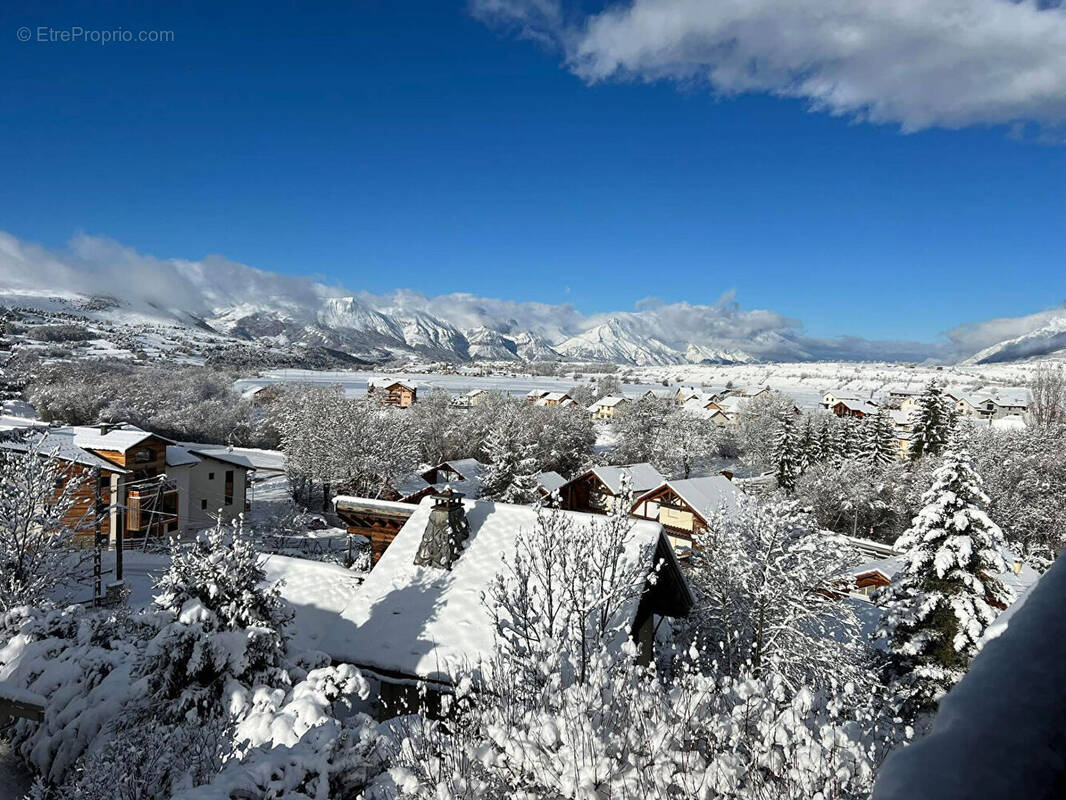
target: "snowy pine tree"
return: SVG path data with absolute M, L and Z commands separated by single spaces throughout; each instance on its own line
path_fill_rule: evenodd
M 214 530 L 201 535 L 191 547 L 174 545 L 171 566 L 159 581 L 155 605 L 165 620 L 146 648 L 139 670 L 146 679 L 156 718 L 172 722 L 195 719 L 208 719 L 219 714 L 219 701 L 230 680 L 286 686 L 289 677 L 281 666 L 285 650 L 284 627 L 292 617 L 276 585 L 265 588 L 261 585 L 265 577 L 258 555 L 239 520 L 229 529 L 219 522 Z
M 818 450 L 820 454 L 820 460 L 832 463 L 839 460 L 839 452 L 838 443 L 831 420 L 831 415 L 826 415 L 822 422 L 818 432 Z
M 898 450 L 893 422 L 884 408 L 880 408 L 876 415 L 866 418 L 863 425 L 864 435 L 862 457 L 878 466 L 884 466 L 890 464 L 895 460 Z
M 934 379 L 928 385 L 918 400 L 918 407 L 914 416 L 913 432 L 909 453 L 911 459 L 916 460 L 925 455 L 939 456 L 947 447 L 955 419 L 954 408 L 944 396 L 941 388 Z
M 906 566 L 894 582 L 879 595 L 877 602 L 883 609 L 883 618 L 877 636 L 888 640 L 893 664 L 894 684 L 902 701 L 911 712 L 928 710 L 962 677 L 976 652 L 983 633 L 1001 609 L 1013 599 L 1013 592 L 996 577 L 1007 569 L 1001 554 L 1002 532 L 983 510 L 988 498 L 966 452 L 949 452 L 934 474 L 932 486 L 923 494 L 923 507 L 908 530 L 896 541 L 896 548 L 905 551 Z
M 776 441 L 774 458 L 775 470 L 778 486 L 786 492 L 793 491 L 796 479 L 800 473 L 798 445 L 795 427 L 791 413 L 786 413 L 781 419 L 778 436 Z
M 800 475 L 804 472 L 813 464 L 820 460 L 820 447 L 816 433 L 814 429 L 812 419 L 808 415 L 804 421 L 804 425 L 799 433 L 797 447 L 798 469 Z

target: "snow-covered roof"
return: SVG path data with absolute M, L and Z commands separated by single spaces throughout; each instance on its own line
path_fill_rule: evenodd
M 495 648 L 496 629 L 482 596 L 505 567 L 505 559 L 512 556 L 520 532 L 534 530 L 538 510 L 528 506 L 464 499 L 462 503 L 471 529 L 462 552 L 450 570 L 414 564 L 434 501 L 427 498 L 415 509 L 344 612 L 343 624 L 330 627 L 318 646 L 335 659 L 377 671 L 391 677 L 407 676 L 449 683 L 457 672 L 474 667 L 491 657 Z M 658 523 L 634 519 L 624 558 L 631 565 L 642 559 L 650 572 L 663 530 Z M 601 516 L 560 510 L 578 529 L 595 525 Z M 636 614 L 636 602 L 627 611 L 631 618 Z
M 567 482 L 565 478 L 557 472 L 553 471 L 546 471 L 538 474 L 536 478 L 539 487 L 548 492 L 553 492 L 559 489 Z
M 486 390 L 480 388 L 476 388 L 469 391 L 465 394 L 465 397 L 471 398 L 479 395 L 485 393 Z
M 573 405 L 575 405 L 575 401 L 569 397 L 565 397 L 559 404 L 560 407 L 567 407 Z
M 747 406 L 748 398 L 737 395 L 731 395 L 714 402 L 719 409 L 728 416 L 741 412 Z
M 1007 570 L 997 576 L 1003 584 L 1010 587 L 1015 593 L 1016 598 L 1025 594 L 1028 590 L 1039 578 L 1039 574 L 1030 566 L 1021 561 L 1014 553 L 1007 548 L 1003 548 L 1001 552 L 1003 558 L 1007 565 Z M 890 580 L 894 580 L 895 576 L 904 568 L 907 562 L 906 553 L 880 559 L 862 562 L 854 567 L 851 574 L 858 575 L 873 571 L 878 571 Z M 1017 562 L 1020 566 L 1016 573 L 1013 567 Z
M 214 445 L 206 445 L 190 443 L 182 443 L 189 451 L 199 457 L 212 459 L 245 469 L 257 469 L 256 464 L 248 454 L 234 450 L 226 446 Z
M 200 459 L 191 453 L 187 448 L 180 445 L 168 445 L 166 448 L 166 467 L 173 467 L 199 463 Z
M 457 472 L 466 480 L 475 480 L 480 479 L 487 466 L 476 459 L 472 458 L 452 460 L 443 462 Z
M 556 391 L 550 391 L 540 396 L 540 400 L 546 402 L 560 402 L 569 397 L 566 392 Z
M 856 411 L 865 415 L 876 415 L 880 409 L 875 405 L 866 400 L 859 400 L 848 398 L 835 397 L 834 405 L 842 405 L 850 411 Z
M 1030 390 L 1025 387 L 985 387 L 976 391 L 956 392 L 952 395 L 957 399 L 964 401 L 975 407 L 984 405 L 990 401 L 1001 407 L 1028 408 L 1030 400 Z
M 73 428 L 74 434 L 74 444 L 80 447 L 95 450 L 126 452 L 155 434 L 125 423 L 112 428 L 111 426 L 93 427 L 78 426 Z
M 910 412 L 899 409 L 889 409 L 888 412 L 889 416 L 894 424 L 898 426 L 904 426 L 912 424 L 912 413 Z
M 378 499 L 344 495 L 337 495 L 332 500 L 335 508 L 353 507 L 368 508 L 376 508 L 386 511 L 405 513 L 412 513 L 415 507 L 411 504 Z
M 400 385 L 413 391 L 417 390 L 418 384 L 407 379 L 386 377 L 372 377 L 367 380 L 368 388 L 388 388 L 394 385 Z
M 527 393 L 526 397 L 530 399 L 535 399 L 540 398 L 549 393 L 549 390 L 539 389 L 532 389 Z
M 0 448 L 24 452 L 33 444 L 43 439 L 40 449 L 41 454 L 54 454 L 64 461 L 90 467 L 96 467 L 117 473 L 124 474 L 126 470 L 75 443 L 75 428 L 66 427 L 43 430 L 35 430 L 21 439 L 0 441 Z
M 402 497 L 409 497 L 431 486 L 425 478 L 419 473 L 414 473 L 398 480 L 393 483 L 392 488 Z
M 588 411 L 594 411 L 600 408 L 605 408 L 614 407 L 622 403 L 628 402 L 627 399 L 621 396 L 611 396 L 610 395 L 601 398 L 588 407 Z
M 667 481 L 643 495 L 646 496 L 667 487 L 676 494 L 697 514 L 706 522 L 716 516 L 719 512 L 729 514 L 736 511 L 743 494 L 733 482 L 721 475 L 712 475 L 693 478 Z
M 621 490 L 623 478 L 627 477 L 629 482 L 628 487 L 634 494 L 642 493 L 663 483 L 665 479 L 654 466 L 646 462 L 627 465 L 613 466 L 600 466 L 589 470 L 615 495 Z

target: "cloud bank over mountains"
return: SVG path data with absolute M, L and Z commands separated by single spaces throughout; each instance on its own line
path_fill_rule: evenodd
M 473 14 L 490 25 L 511 29 L 560 51 L 566 68 L 590 84 L 608 80 L 673 81 L 686 86 L 705 86 L 721 95 L 756 92 L 806 100 L 812 109 L 878 123 L 896 123 L 909 132 L 931 127 L 955 128 L 985 124 L 1035 123 L 1051 130 L 1066 122 L 1066 11 L 1059 0 L 765 0 L 609 0 L 601 13 L 588 15 L 560 0 L 472 0 Z
M 1015 319 L 1001 319 L 957 327 L 938 343 L 869 340 L 858 337 L 820 338 L 806 335 L 800 321 L 768 310 L 744 310 L 729 291 L 713 305 L 669 303 L 646 297 L 633 310 L 587 315 L 572 306 L 494 299 L 461 292 L 433 297 L 402 288 L 384 296 L 327 285 L 308 277 L 289 276 L 254 268 L 213 254 L 198 260 L 154 258 L 107 238 L 79 234 L 62 251 L 52 251 L 0 231 L 0 299 L 14 305 L 29 297 L 106 295 L 117 299 L 125 312 L 185 324 L 207 324 L 219 332 L 242 338 L 321 344 L 376 359 L 413 354 L 456 359 L 610 361 L 642 365 L 676 363 L 820 360 L 958 360 L 1015 337 L 1030 335 L 1066 317 L 1066 310 L 1058 309 Z

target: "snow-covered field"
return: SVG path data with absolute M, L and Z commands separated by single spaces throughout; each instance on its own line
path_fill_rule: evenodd
M 1028 383 L 1036 367 L 1034 363 L 943 367 L 886 363 L 826 362 L 811 363 L 787 363 L 735 365 L 692 365 L 641 367 L 622 367 L 614 374 L 622 381 L 622 394 L 634 398 L 650 390 L 660 391 L 681 385 L 722 387 L 728 385 L 752 388 L 767 386 L 791 395 L 801 407 L 812 408 L 818 405 L 824 392 L 830 389 L 845 390 L 874 397 L 891 386 L 919 389 L 934 379 L 949 387 L 970 392 L 993 386 L 1022 386 Z M 599 375 L 579 372 L 559 377 L 522 374 L 512 369 L 488 375 L 469 375 L 416 372 L 319 371 L 287 369 L 263 371 L 257 377 L 235 381 L 234 389 L 241 392 L 276 383 L 306 383 L 341 386 L 349 397 L 365 396 L 368 378 L 386 376 L 405 379 L 417 383 L 421 392 L 442 389 L 454 394 L 462 394 L 476 388 L 522 395 L 534 389 L 569 391 L 575 384 L 594 382 Z

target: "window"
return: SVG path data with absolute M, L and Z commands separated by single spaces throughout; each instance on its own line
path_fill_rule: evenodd
M 155 460 L 155 451 L 151 448 L 145 448 L 137 449 L 134 454 L 134 459 L 135 463 L 148 463 Z
M 202 510 L 206 510 L 207 508 L 207 500 L 205 499 L 201 499 L 200 504 L 201 511 Z
M 224 505 L 229 506 L 233 504 L 234 484 L 234 470 L 227 470 L 225 473 Z
M 208 475 L 208 480 L 214 480 L 215 474 L 214 472 L 209 472 Z

